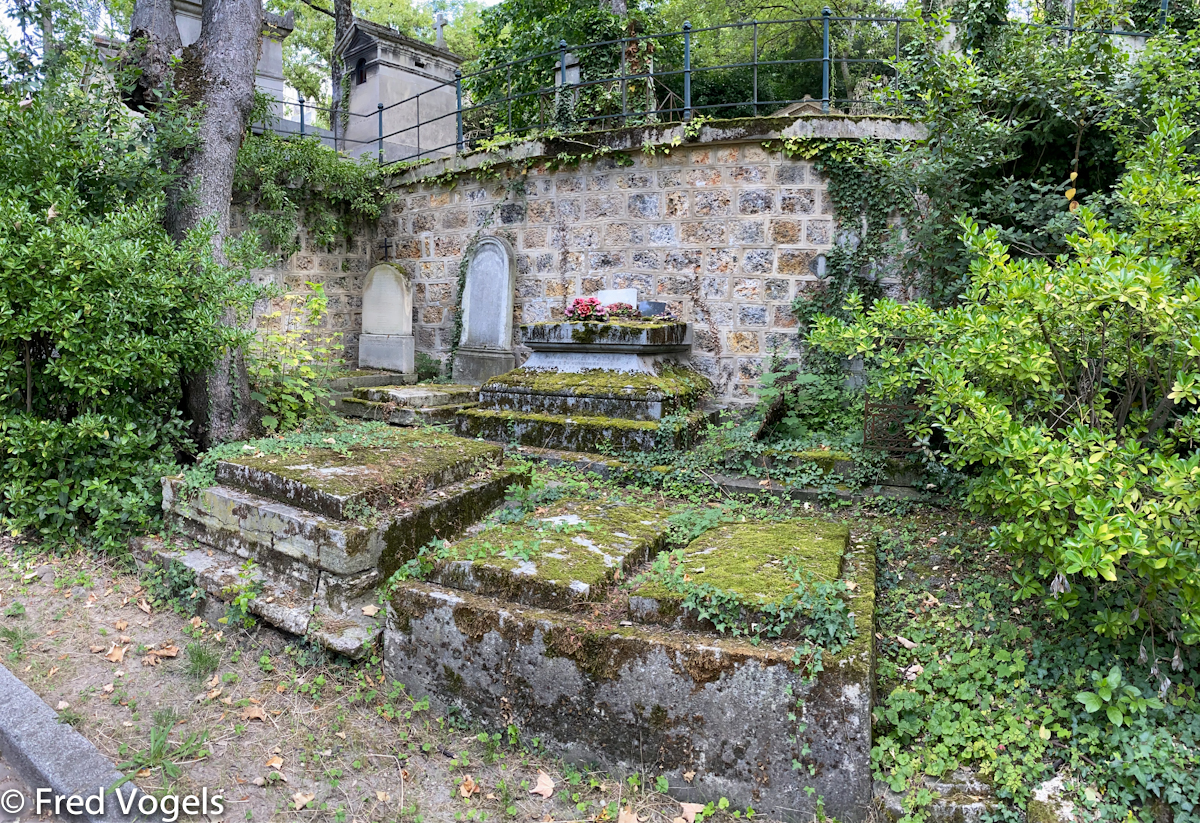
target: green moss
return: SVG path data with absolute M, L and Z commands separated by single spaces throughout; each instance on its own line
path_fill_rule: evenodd
M 328 495 L 357 498 L 373 505 L 386 496 L 404 498 L 415 492 L 469 476 L 485 465 L 498 463 L 503 453 L 494 446 L 429 430 L 395 429 L 368 446 L 339 449 L 314 447 L 280 454 L 255 453 L 229 458 L 224 462 L 254 470 L 256 483 L 272 483 L 272 477 L 290 482 L 279 484 L 303 486 Z M 271 492 L 266 488 L 255 488 L 251 491 Z
M 507 389 L 523 391 L 533 394 L 570 395 L 658 401 L 674 399 L 674 408 L 689 408 L 712 388 L 709 380 L 692 370 L 678 366 L 666 366 L 657 373 L 628 373 L 597 369 L 574 373 L 520 368 L 489 380 L 484 386 L 485 390 Z
M 795 581 L 783 559 L 790 557 L 798 560 L 801 567 L 820 579 L 833 581 L 840 576 L 842 558 L 850 535 L 847 526 L 816 521 L 792 521 L 785 523 L 752 523 L 723 525 L 706 532 L 687 546 L 684 552 L 684 570 L 693 583 L 709 585 L 763 603 L 780 603 L 795 587 Z M 651 598 L 669 607 L 683 600 L 683 595 L 670 591 L 659 581 L 645 581 L 630 591 L 633 596 Z
M 579 497 L 564 498 L 516 523 L 490 522 L 470 536 L 449 546 L 432 579 L 509 597 L 531 605 L 559 606 L 603 596 L 607 585 L 660 548 L 666 534 L 666 513 L 646 506 L 630 505 L 626 499 L 604 493 L 595 499 Z M 460 561 L 471 561 L 469 572 L 456 564 Z

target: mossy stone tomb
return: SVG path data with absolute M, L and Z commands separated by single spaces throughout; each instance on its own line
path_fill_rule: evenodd
M 344 654 L 358 656 L 381 632 L 380 621 L 362 613 L 380 582 L 433 538 L 454 536 L 498 506 L 509 486 L 521 478 L 504 467 L 502 448 L 436 431 L 377 426 L 364 429 L 363 439 L 290 448 L 270 438 L 245 444 L 243 454 L 215 464 L 216 484 L 194 491 L 179 476 L 163 478 L 164 508 L 169 523 L 201 547 L 188 549 L 160 543 L 141 547 L 143 556 L 157 555 L 157 562 L 181 562 L 192 569 L 210 594 L 229 601 L 239 588 L 261 589 L 248 610 L 285 630 L 310 637 Z
M 808 520 L 761 524 L 727 524 L 703 534 L 683 550 L 687 573 L 738 595 L 746 604 L 778 602 L 795 588 L 795 568 L 815 578 L 847 581 L 846 601 L 859 632 L 813 667 L 794 639 L 717 634 L 667 589 L 654 587 L 651 559 L 665 543 L 669 513 L 635 499 L 620 499 L 622 492 L 599 498 L 569 497 L 516 518 L 504 510 L 436 552 L 420 576 L 395 582 L 389 593 L 384 659 L 387 672 L 442 712 L 452 707 L 486 729 L 514 724 L 524 736 L 536 736 L 569 761 L 623 771 L 666 775 L 673 795 L 687 802 L 709 802 L 726 796 L 732 804 L 789 821 L 812 820 L 819 800 L 827 814 L 847 823 L 867 820 L 871 799 L 870 724 L 873 666 L 874 553 L 867 540 L 852 540 L 846 528 Z
M 685 365 L 691 346 L 691 326 L 681 322 L 625 321 L 538 323 L 521 326 L 522 340 L 534 352 L 521 368 L 488 380 L 481 388 L 478 405 L 458 414 L 459 433 L 504 442 L 515 439 L 524 445 L 571 451 L 596 452 L 606 446 L 619 451 L 647 450 L 659 445 L 681 447 L 700 424 L 699 401 L 712 385 Z

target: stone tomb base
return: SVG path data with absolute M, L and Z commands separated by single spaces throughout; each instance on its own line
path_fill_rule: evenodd
M 361 612 L 375 600 L 377 586 L 434 537 L 453 537 L 497 506 L 517 476 L 503 467 L 501 448 L 437 432 L 388 429 L 340 449 L 313 447 L 277 453 L 254 452 L 216 464 L 216 485 L 189 496 L 180 477 L 163 478 L 164 504 L 168 524 L 188 539 L 171 544 L 147 543 L 139 548 L 143 560 L 181 563 L 194 571 L 201 586 L 213 597 L 228 601 L 248 587 L 255 592 L 248 611 L 285 631 L 306 636 L 342 654 L 358 656 L 381 634 L 381 620 Z
M 353 389 L 352 396 L 341 398 L 336 410 L 344 416 L 383 421 L 396 426 L 409 426 L 422 424 L 453 423 L 456 412 L 473 407 L 478 402 L 479 388 L 473 385 L 436 384 L 416 386 L 386 385 Z
M 700 398 L 711 386 L 706 379 L 675 360 L 690 348 L 690 330 L 686 324 L 621 322 L 599 323 L 570 322 L 523 325 L 523 340 L 535 351 L 523 367 L 492 378 L 480 388 L 479 405 L 458 415 L 458 433 L 503 442 L 515 440 L 523 445 L 573 451 L 596 452 L 606 447 L 619 451 L 647 451 L 659 446 L 682 447 L 701 422 Z
M 791 821 L 812 821 L 819 797 L 826 813 L 846 823 L 866 821 L 871 800 L 870 768 L 874 574 L 873 551 L 865 544 L 850 545 L 846 528 L 805 522 L 733 525 L 702 536 L 685 553 L 684 567 L 713 583 L 770 602 L 788 589 L 782 574 L 785 557 L 796 557 L 801 566 L 855 583 L 848 601 L 860 633 L 837 654 L 824 654 L 823 669 L 811 677 L 794 662 L 795 644 L 778 639 L 753 643 L 705 630 L 706 623 L 641 575 L 665 537 L 664 514 L 623 503 L 566 498 L 512 526 L 492 522 L 445 549 L 424 579 L 401 582 L 389 599 L 385 639 L 385 668 L 415 695 L 427 695 L 438 712 L 453 707 L 488 729 L 514 724 L 525 737 L 539 737 L 554 752 L 578 764 L 598 764 L 618 772 L 665 773 L 674 796 L 692 803 L 728 798 L 735 806 Z

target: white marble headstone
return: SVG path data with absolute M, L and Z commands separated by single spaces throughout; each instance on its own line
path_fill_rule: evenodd
M 610 305 L 614 303 L 625 303 L 637 309 L 638 303 L 638 294 L 636 289 L 618 289 L 600 290 L 593 295 L 603 305 Z
M 479 241 L 468 266 L 462 300 L 463 328 L 460 346 L 467 349 L 510 350 L 512 343 L 512 325 L 515 279 L 515 267 L 512 253 L 506 242 L 497 237 L 485 237 Z
M 392 265 L 380 264 L 371 269 L 366 279 L 363 296 L 362 332 L 366 334 L 391 335 L 412 335 L 412 288 L 406 277 Z

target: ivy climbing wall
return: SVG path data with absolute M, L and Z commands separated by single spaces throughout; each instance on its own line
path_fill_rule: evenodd
M 718 385 L 718 400 L 733 404 L 753 400 L 751 390 L 773 348 L 788 356 L 797 355 L 797 322 L 789 306 L 798 293 L 815 286 L 835 233 L 826 182 L 810 162 L 767 149 L 759 139 L 677 146 L 668 153 L 637 151 L 558 164 L 553 159 L 499 168 L 487 175 L 439 176 L 408 186 L 380 222 L 381 234 L 398 237 L 397 262 L 414 277 L 417 348 L 443 358 L 450 354 L 456 334 L 455 308 L 461 264 L 474 239 L 491 233 L 507 238 L 516 252 L 518 269 L 514 325 L 560 318 L 572 299 L 609 288 L 635 288 L 643 299 L 665 301 L 676 315 L 694 324 L 693 365 Z

